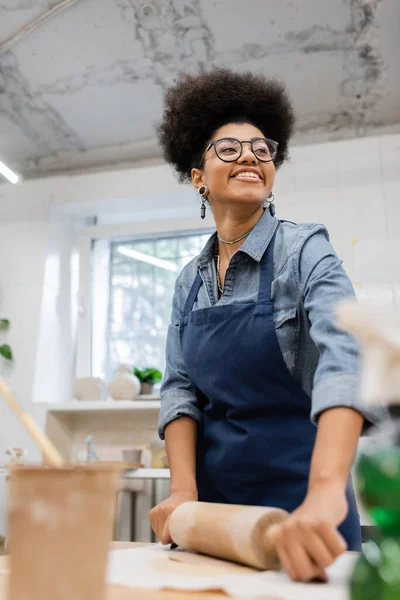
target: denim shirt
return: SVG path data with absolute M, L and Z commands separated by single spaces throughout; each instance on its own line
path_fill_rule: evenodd
M 276 334 L 285 363 L 290 373 L 310 398 L 310 417 L 315 424 L 321 411 L 339 406 L 350 407 L 363 414 L 367 421 L 375 423 L 386 415 L 385 408 L 365 406 L 358 397 L 359 371 L 359 355 L 357 343 L 351 335 L 340 330 L 335 323 L 335 308 L 342 299 L 355 296 L 353 287 L 329 240 L 328 232 L 322 224 L 297 224 L 287 221 L 279 221 L 266 210 L 246 240 L 232 256 L 226 273 L 223 296 L 218 300 L 218 286 L 213 251 L 216 233 L 211 236 L 201 254 L 184 267 L 177 280 L 173 300 L 171 323 L 168 332 L 166 348 L 166 367 L 161 389 L 161 408 L 159 416 L 159 435 L 163 440 L 166 425 L 182 416 L 189 416 L 202 425 L 202 415 L 198 399 L 187 375 L 181 349 L 179 327 L 186 299 L 198 271 L 203 282 L 192 310 L 237 303 L 257 303 L 260 278 L 260 261 L 277 229 L 274 251 L 272 294 Z

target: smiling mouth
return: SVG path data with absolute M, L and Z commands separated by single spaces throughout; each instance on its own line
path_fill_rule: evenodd
M 262 179 L 260 177 L 256 176 L 257 177 L 243 176 L 239 175 L 239 176 L 232 177 L 232 179 L 237 180 L 241 182 L 252 183 L 262 183 Z
M 263 181 L 259 174 L 258 174 L 254 172 L 246 172 L 244 171 L 237 174 L 231 177 L 234 179 L 238 180 L 242 182 L 259 183 Z

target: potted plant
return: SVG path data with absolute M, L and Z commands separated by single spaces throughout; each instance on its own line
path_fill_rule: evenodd
M 162 378 L 162 373 L 158 370 L 154 368 L 146 368 L 142 369 L 134 368 L 133 371 L 134 375 L 138 378 L 141 384 L 140 395 L 150 394 L 153 392 L 153 388 L 154 384 L 159 382 Z
M 11 347 L 7 344 L 2 344 L 4 345 L 0 345 L 0 356 L 1 356 L 7 360 L 12 360 L 13 357 Z M 0 330 L 6 330 L 9 328 L 10 324 L 9 320 L 7 319 L 0 319 Z

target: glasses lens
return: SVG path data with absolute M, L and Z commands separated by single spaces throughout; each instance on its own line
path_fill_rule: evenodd
M 275 143 L 271 140 L 260 138 L 258 139 L 253 141 L 253 151 L 259 160 L 264 161 L 270 161 L 274 159 L 276 155 L 277 149 Z
M 240 144 L 238 140 L 230 139 L 223 139 L 218 141 L 215 145 L 215 149 L 218 156 L 221 160 L 228 162 L 234 161 L 238 158 L 240 154 L 241 148 Z

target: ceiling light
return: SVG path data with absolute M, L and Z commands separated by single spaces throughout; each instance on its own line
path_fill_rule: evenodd
M 15 184 L 19 181 L 19 177 L 10 169 L 2 162 L 0 160 L 0 174 L 4 176 L 7 180 L 14 184 Z
M 161 268 L 171 271 L 176 272 L 178 271 L 178 267 L 175 263 L 161 259 L 155 257 L 147 254 L 120 246 L 118 248 L 118 252 L 124 255 L 137 260 L 148 263 Z

